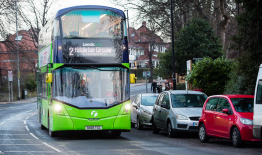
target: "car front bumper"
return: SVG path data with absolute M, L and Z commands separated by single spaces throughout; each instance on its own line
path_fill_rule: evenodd
M 242 140 L 245 141 L 262 141 L 262 140 L 256 139 L 254 138 L 253 133 L 253 125 L 242 125 L 240 128 L 240 132 Z
M 176 131 L 185 131 L 194 132 L 198 132 L 198 123 L 199 123 L 198 121 L 186 120 L 176 120 L 173 130 Z

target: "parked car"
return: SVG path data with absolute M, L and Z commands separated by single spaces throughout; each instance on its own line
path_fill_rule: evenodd
M 259 70 L 257 80 L 255 93 L 254 106 L 253 125 L 253 134 L 254 138 L 262 140 L 262 65 L 261 63 Z
M 189 131 L 198 132 L 198 122 L 201 115 L 203 105 L 207 97 L 204 93 L 196 91 L 175 90 L 173 91 L 165 91 L 160 94 L 157 99 L 153 108 L 152 122 L 153 124 L 153 133 L 159 133 L 160 130 L 168 131 L 168 137 L 175 137 L 179 132 L 184 131 Z
M 201 142 L 208 142 L 209 137 L 216 137 L 230 139 L 232 140 L 233 146 L 237 147 L 241 147 L 244 141 L 259 141 L 253 137 L 252 131 L 253 127 L 253 109 L 254 95 L 216 95 L 208 98 L 205 103 L 203 108 L 202 115 L 199 121 L 199 138 Z
M 131 126 L 134 127 L 136 123 L 136 128 L 139 130 L 143 128 L 143 126 L 150 126 L 152 125 L 150 122 L 152 116 L 153 106 L 158 96 L 158 94 L 154 93 L 144 93 L 136 95 L 136 96 L 132 104 L 131 117 Z

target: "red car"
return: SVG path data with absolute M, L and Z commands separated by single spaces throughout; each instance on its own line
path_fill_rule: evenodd
M 244 141 L 259 141 L 261 140 L 254 139 L 252 131 L 253 127 L 253 109 L 254 95 L 216 95 L 214 96 L 210 96 L 205 102 L 203 108 L 201 117 L 199 121 L 199 138 L 201 142 L 208 142 L 209 137 L 217 137 L 224 138 L 232 140 L 233 146 L 237 147 L 241 147 Z

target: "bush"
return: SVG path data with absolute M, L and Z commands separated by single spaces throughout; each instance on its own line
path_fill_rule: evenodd
M 25 79 L 25 84 L 28 90 L 32 91 L 31 92 L 35 91 L 35 90 L 37 86 L 37 84 L 35 80 L 35 74 L 28 74 Z
M 187 75 L 186 80 L 192 83 L 193 87 L 201 88 L 208 95 L 223 94 L 225 89 L 225 86 L 227 82 L 230 78 L 229 79 L 229 74 L 231 71 L 231 67 L 234 66 L 234 62 L 230 60 L 228 60 L 223 57 L 222 57 L 215 60 L 213 60 L 210 58 L 205 58 L 201 61 L 197 62 L 194 66 L 193 64 L 193 70 Z
M 185 83 L 181 83 L 176 85 L 177 90 L 186 90 L 186 88 Z

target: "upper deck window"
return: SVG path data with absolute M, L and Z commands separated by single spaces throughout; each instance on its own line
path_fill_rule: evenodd
M 111 38 L 117 38 L 121 37 L 122 39 L 122 29 L 121 22 L 122 24 L 121 16 L 111 11 L 105 10 L 75 10 L 66 14 L 61 17 L 62 26 L 63 38 Z

